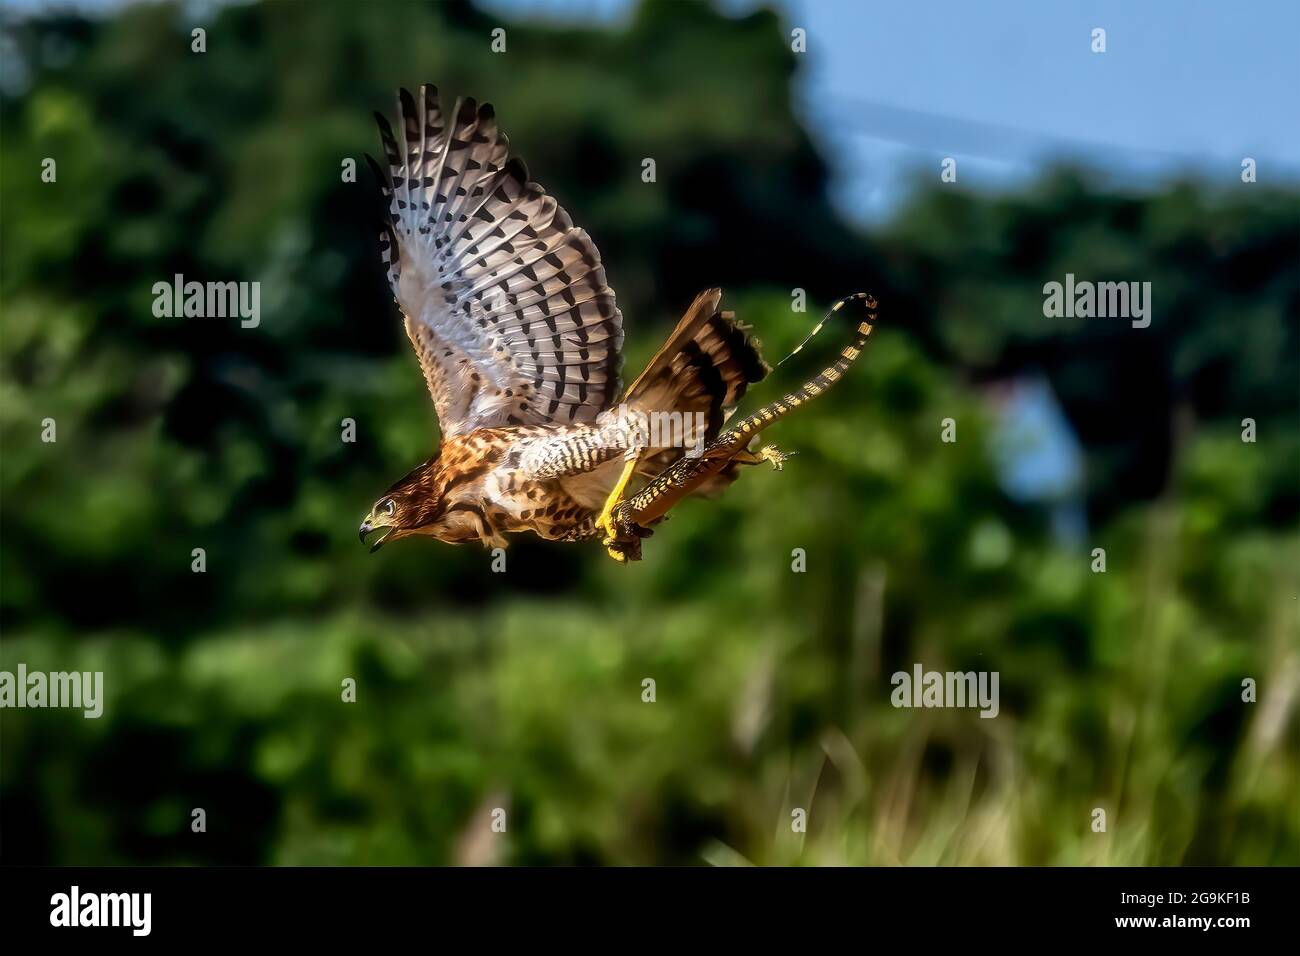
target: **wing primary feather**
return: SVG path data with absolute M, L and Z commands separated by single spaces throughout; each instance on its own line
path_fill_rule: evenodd
M 457 99 L 450 115 L 441 111 L 435 85 L 423 84 L 415 96 L 403 88 L 396 93 L 400 132 L 376 113 L 388 169 L 367 155 L 389 208 L 379 242 L 388 280 L 403 312 L 446 435 L 499 424 L 592 421 L 614 401 L 621 362 L 622 320 L 593 242 L 531 176 L 523 160 L 510 156 L 508 136 L 498 126 L 494 107 L 470 98 Z

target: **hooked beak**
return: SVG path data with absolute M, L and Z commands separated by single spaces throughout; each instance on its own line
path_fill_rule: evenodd
M 392 527 L 385 525 L 377 526 L 372 523 L 372 517 L 368 516 L 362 523 L 359 529 L 359 540 L 364 544 L 368 535 L 376 531 L 382 531 L 381 536 L 375 540 L 369 550 L 371 554 L 379 549 L 392 532 Z

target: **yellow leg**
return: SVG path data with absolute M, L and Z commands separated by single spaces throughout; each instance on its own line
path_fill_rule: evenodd
M 732 460 L 744 464 L 759 464 L 763 462 L 770 462 L 775 470 L 782 471 L 783 463 L 798 452 L 783 452 L 774 445 L 766 445 L 757 453 L 744 450 L 732 456 Z
M 625 462 L 624 468 L 618 480 L 609 495 L 596 522 L 597 527 L 605 532 L 606 537 L 604 542 L 611 557 L 619 561 L 626 561 L 626 555 L 608 546 L 617 536 L 617 530 L 613 524 L 612 515 L 613 511 L 622 500 L 623 493 L 638 464 L 640 455 Z

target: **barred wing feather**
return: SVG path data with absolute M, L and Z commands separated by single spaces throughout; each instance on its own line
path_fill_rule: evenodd
M 498 128 L 492 106 L 467 99 L 458 101 L 447 123 L 440 108 L 436 88 L 425 85 L 416 101 L 405 89 L 399 93 L 400 138 L 377 113 L 388 171 L 373 163 L 390 213 L 379 241 L 384 264 L 435 405 L 444 437 L 498 425 L 589 422 L 617 399 L 621 361 L 622 319 L 593 241 L 528 174 L 522 160 L 510 158 L 508 138 Z

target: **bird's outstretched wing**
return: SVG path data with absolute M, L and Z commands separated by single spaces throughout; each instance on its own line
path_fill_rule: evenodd
M 418 356 L 445 438 L 491 425 L 589 422 L 617 399 L 621 360 L 622 320 L 593 241 L 538 184 L 530 182 L 523 162 L 509 156 L 509 145 L 490 105 L 477 106 L 473 99 L 458 100 L 449 123 L 440 109 L 436 87 L 421 86 L 418 102 L 404 89 L 399 92 L 400 136 L 377 114 L 389 172 L 372 161 L 390 212 L 379 241 L 391 288 L 406 318 L 406 330 Z

